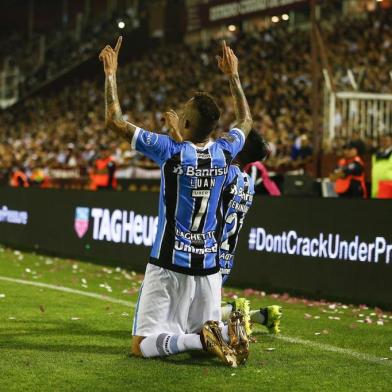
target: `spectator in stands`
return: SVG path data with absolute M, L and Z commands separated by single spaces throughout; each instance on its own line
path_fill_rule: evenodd
M 330 180 L 335 182 L 335 191 L 339 197 L 346 198 L 367 198 L 367 192 L 365 180 L 364 164 L 361 158 L 359 157 L 357 143 L 353 142 L 348 142 L 343 148 L 344 157 L 339 160 L 337 169 L 330 175 Z
M 105 146 L 101 146 L 99 156 L 96 160 L 93 168 L 90 175 L 91 185 L 91 190 L 101 190 L 116 189 L 117 185 L 117 181 L 115 177 L 116 164 L 113 158 L 112 158 L 110 150 Z
M 351 142 L 355 143 L 357 147 L 358 155 L 363 156 L 367 151 L 367 147 L 364 141 L 361 137 L 360 133 L 358 131 L 354 131 L 350 139 L 351 141 Z
M 297 28 L 294 33 L 284 22 L 264 31 L 232 35 L 230 39 L 235 50 L 247 56 L 247 61 L 243 65 L 244 80 L 256 127 L 271 143 L 272 153 L 265 165 L 279 173 L 303 167 L 311 158 L 312 153 L 309 141 L 312 137 L 310 92 L 311 86 L 308 32 Z M 0 171 L 3 178 L 10 172 L 14 158 L 27 169 L 26 174 L 32 173 L 40 161 L 43 170 L 55 169 L 78 172 L 79 167 L 81 176 L 92 168 L 97 153 L 95 145 L 111 145 L 114 137 L 100 130 L 103 122 L 101 107 L 102 100 L 101 81 L 91 77 L 82 81 L 75 80 L 60 91 L 48 88 L 41 94 L 37 94 L 21 102 L 13 108 L 0 112 Z M 178 44 L 159 47 L 141 52 L 136 59 L 124 65 L 119 75 L 119 87 L 132 85 L 132 92 L 121 94 L 124 116 L 133 122 L 146 124 L 146 128 L 166 132 L 161 120 L 163 111 L 170 107 L 177 108 L 183 97 L 197 90 L 213 91 L 215 95 L 220 96 L 224 115 L 218 131 L 227 130 L 233 119 L 228 90 L 216 68 L 214 58 L 216 42 L 212 41 L 207 46 Z M 324 38 L 330 57 L 338 88 L 348 89 L 352 88 L 346 77 L 346 69 L 351 68 L 356 76 L 362 72 L 364 76 L 362 84 L 358 79 L 359 88 L 367 91 L 390 92 L 392 85 L 389 78 L 392 35 L 392 10 L 381 13 L 374 12 L 358 19 L 348 18 L 343 22 L 326 19 L 322 21 Z M 67 46 L 58 45 L 66 54 L 58 55 L 57 49 L 49 52 L 46 58 L 50 63 L 41 66 L 46 71 L 54 64 L 60 70 L 64 60 L 68 63 L 67 53 L 71 53 L 70 60 L 77 58 L 90 50 L 95 55 L 95 40 L 103 38 L 99 33 L 92 35 L 92 41 L 82 39 L 89 48 L 80 49 L 79 43 L 75 46 L 76 52 Z M 152 168 L 151 162 L 125 157 L 126 149 L 119 149 L 116 153 L 116 163 L 134 168 L 138 166 L 144 170 L 127 170 L 122 166 L 122 172 L 130 176 L 143 175 Z M 339 153 L 345 141 L 338 134 L 337 140 L 330 141 L 328 152 Z M 137 108 L 137 118 L 130 118 L 126 111 L 130 108 Z M 372 151 L 374 140 L 366 138 L 366 150 Z M 105 34 L 111 32 L 102 26 L 98 29 Z M 36 62 L 36 50 L 31 56 L 32 63 Z M 12 53 L 18 45 L 10 44 L 9 48 Z M 4 52 L 1 44 L 0 55 Z
M 25 173 L 23 169 L 24 168 L 17 167 L 13 170 L 12 171 L 10 181 L 10 186 L 13 187 L 29 187 L 29 183 L 28 178 Z
M 380 140 L 380 148 L 372 157 L 372 197 L 387 198 L 392 198 L 392 137 L 391 133 L 381 137 Z
M 309 142 L 309 138 L 306 134 L 302 134 L 297 140 L 294 144 L 291 150 L 291 157 L 294 162 L 296 162 L 297 166 L 305 164 L 310 161 L 311 158 L 313 154 L 313 150 Z

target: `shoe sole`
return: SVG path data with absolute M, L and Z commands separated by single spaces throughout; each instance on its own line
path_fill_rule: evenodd
M 244 364 L 249 356 L 249 341 L 244 323 L 243 315 L 239 311 L 240 315 L 234 320 L 229 321 L 236 326 L 230 328 L 237 332 L 235 337 L 237 341 L 236 343 L 232 338 L 229 346 L 233 347 L 236 352 L 237 362 L 239 364 Z
M 236 368 L 237 366 L 237 360 L 235 354 L 236 353 L 228 352 L 233 350 L 224 342 L 224 341 L 218 325 L 217 324 L 215 325 L 208 325 L 209 332 L 214 336 L 222 350 L 223 357 L 219 356 L 218 357 L 226 364 L 231 367 Z M 215 351 L 214 354 L 216 354 Z

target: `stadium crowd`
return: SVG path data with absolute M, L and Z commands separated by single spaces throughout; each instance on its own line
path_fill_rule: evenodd
M 0 179 L 6 180 L 16 168 L 22 170 L 32 182 L 40 184 L 54 174 L 73 177 L 87 177 L 96 159 L 103 155 L 111 155 L 117 166 L 117 176 L 131 176 L 136 174 L 129 168 L 141 168 L 137 175 L 148 175 L 147 170 L 155 169 L 155 165 L 131 150 L 126 143 L 120 143 L 114 134 L 104 131 L 104 102 L 102 76 L 92 80 L 76 81 L 61 90 L 34 96 L 0 114 Z M 310 89 L 310 46 L 308 32 L 300 30 L 291 31 L 288 26 L 282 25 L 260 32 L 232 35 L 230 43 L 241 58 L 247 59 L 242 64 L 243 85 L 250 103 L 256 129 L 269 141 L 272 152 L 267 164 L 268 168 L 278 171 L 295 169 L 312 159 Z M 222 111 L 220 130 L 227 129 L 234 117 L 228 88 L 217 68 L 215 58 L 218 42 L 213 41 L 208 47 L 181 44 L 162 47 L 145 53 L 136 60 L 119 66 L 119 87 L 123 110 L 129 120 L 146 128 L 167 132 L 162 112 L 172 107 L 179 111 L 183 102 L 196 90 L 208 91 L 218 98 Z M 361 90 L 389 93 L 392 89 L 390 74 L 392 34 L 392 11 L 369 14 L 364 19 L 349 19 L 322 26 L 337 83 L 346 90 L 352 88 L 346 72 L 350 68 L 361 81 Z M 347 140 L 336 139 L 323 146 L 325 151 L 339 154 Z M 362 140 L 363 153 L 374 153 L 379 145 L 377 139 Z

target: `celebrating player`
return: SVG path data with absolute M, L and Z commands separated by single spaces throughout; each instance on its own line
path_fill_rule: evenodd
M 169 355 L 188 350 L 203 348 L 217 356 L 226 364 L 234 366 L 246 359 L 248 352 L 248 342 L 241 313 L 234 313 L 229 323 L 228 332 L 223 335 L 219 327 L 221 316 L 221 286 L 222 280 L 216 255 L 218 250 L 217 238 L 221 228 L 217 218 L 221 194 L 230 164 L 241 149 L 252 125 L 251 113 L 238 76 L 238 61 L 232 50 L 223 42 L 222 56 L 218 58 L 219 67 L 228 77 L 234 101 L 237 124 L 227 135 L 212 142 L 211 135 L 220 116 L 220 112 L 213 98 L 205 93 L 198 93 L 186 103 L 179 119 L 179 125 L 185 142 L 179 143 L 167 136 L 146 131 L 128 122 L 123 119 L 118 97 L 116 81 L 117 60 L 121 42 L 121 36 L 114 49 L 107 45 L 100 54 L 106 76 L 105 81 L 106 126 L 130 142 L 132 147 L 158 163 L 161 168 L 161 182 L 158 229 L 143 283 L 141 288 L 134 318 L 132 352 L 136 355 L 147 357 Z
M 227 182 L 224 188 L 222 200 L 224 223 L 219 252 L 219 260 L 221 269 L 223 285 L 226 282 L 233 267 L 236 248 L 240 231 L 247 213 L 252 204 L 254 192 L 254 186 L 253 182 L 247 173 L 243 171 L 244 167 L 250 163 L 263 160 L 269 155 L 270 150 L 267 142 L 256 131 L 252 129 L 248 136 L 243 149 L 238 155 L 234 163 L 230 167 Z M 222 309 L 222 321 L 228 321 L 231 313 L 234 311 L 239 311 L 243 314 L 247 335 L 251 334 L 251 322 L 258 323 L 266 326 L 270 333 L 279 333 L 279 327 L 281 315 L 281 306 L 273 305 L 257 310 L 250 310 L 249 300 L 243 298 L 239 298 L 230 303 L 226 304 Z
M 268 144 L 256 131 L 252 129 L 246 140 L 243 150 L 238 155 L 234 163 L 230 165 L 227 180 L 223 191 L 222 200 L 222 206 L 224 221 L 222 236 L 220 240 L 219 255 L 219 259 L 222 276 L 222 285 L 226 282 L 232 270 L 234 262 L 234 257 L 239 235 L 246 215 L 253 201 L 254 189 L 254 185 L 248 174 L 243 171 L 243 168 L 250 163 L 263 160 L 268 156 L 270 151 Z M 256 310 L 251 310 L 249 302 L 246 298 L 237 298 L 233 302 L 229 303 L 222 307 L 222 322 L 228 322 L 233 311 L 239 311 L 244 315 L 245 328 L 248 335 L 252 333 L 251 326 L 251 322 L 261 324 L 267 327 L 270 333 L 278 334 L 280 331 L 281 306 L 273 305 Z M 182 141 L 182 136 L 178 126 L 178 116 L 175 111 L 171 110 L 165 113 L 165 117 L 167 125 L 173 138 L 178 141 Z

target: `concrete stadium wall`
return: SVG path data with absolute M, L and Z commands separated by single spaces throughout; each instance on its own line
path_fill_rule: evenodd
M 317 298 L 336 299 L 348 302 L 361 303 L 392 309 L 392 202 L 379 200 L 353 200 L 256 197 L 241 232 L 234 269 L 228 285 L 257 288 L 267 291 L 287 292 Z M 19 248 L 125 267 L 138 271 L 143 271 L 148 260 L 149 251 L 155 235 L 158 207 L 158 194 L 139 192 L 98 192 L 63 190 L 13 189 L 0 187 L 0 243 Z

